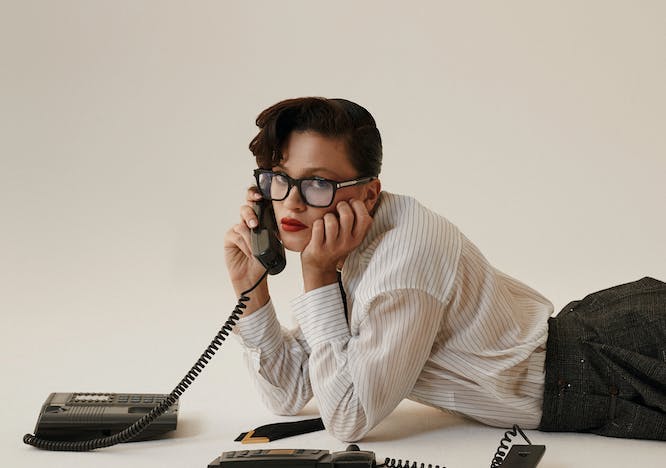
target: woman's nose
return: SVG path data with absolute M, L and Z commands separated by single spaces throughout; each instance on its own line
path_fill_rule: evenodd
M 287 196 L 283 201 L 283 204 L 286 208 L 294 210 L 305 209 L 306 205 L 303 200 L 301 196 L 300 192 L 297 186 L 292 186 Z

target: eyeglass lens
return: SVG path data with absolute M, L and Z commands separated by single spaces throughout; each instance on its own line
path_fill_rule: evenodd
M 312 206 L 319 207 L 324 207 L 331 204 L 334 194 L 334 186 L 328 181 L 316 179 L 305 179 L 300 181 L 300 193 L 306 203 Z M 287 197 L 290 187 L 290 183 L 288 178 L 281 174 L 267 173 L 262 173 L 259 177 L 259 187 L 264 197 L 274 200 L 282 200 Z

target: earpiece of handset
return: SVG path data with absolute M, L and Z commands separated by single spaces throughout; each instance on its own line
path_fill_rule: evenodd
M 266 200 L 259 203 L 255 203 L 253 207 L 259 222 L 256 228 L 251 229 L 250 236 L 252 253 L 267 270 L 269 274 L 274 275 L 279 273 L 286 267 L 286 260 L 284 248 L 277 236 L 277 226 L 273 211 L 271 202 Z

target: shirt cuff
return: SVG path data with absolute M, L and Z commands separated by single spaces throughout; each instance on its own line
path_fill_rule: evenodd
M 338 284 L 333 284 L 324 286 L 305 293 L 291 301 L 292 310 L 310 347 L 314 349 L 317 345 L 334 340 L 348 340 L 350 336 L 349 328 L 344 315 L 344 306 Z
M 281 326 L 276 316 L 272 302 L 269 300 L 267 304 L 263 306 L 248 316 L 241 316 L 236 325 L 234 331 L 240 339 L 243 345 L 247 348 L 259 349 L 265 354 L 269 354 L 275 351 L 282 344 L 282 331 Z

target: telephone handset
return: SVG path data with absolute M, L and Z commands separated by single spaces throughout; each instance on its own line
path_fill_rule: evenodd
M 271 201 L 267 200 L 263 200 L 252 205 L 258 220 L 258 226 L 252 229 L 250 236 L 252 253 L 266 269 L 270 275 L 274 275 L 279 273 L 285 268 L 286 264 L 285 250 L 277 235 L 277 225 L 274 214 Z

